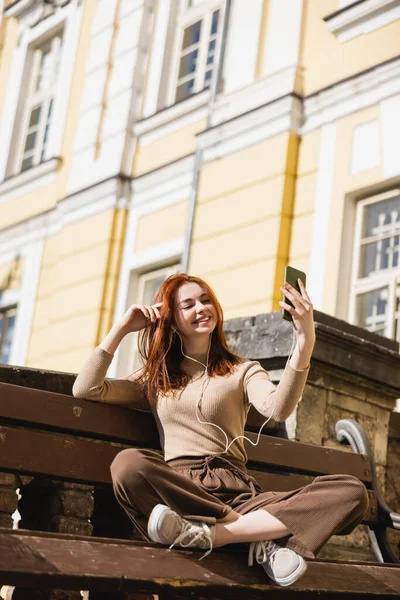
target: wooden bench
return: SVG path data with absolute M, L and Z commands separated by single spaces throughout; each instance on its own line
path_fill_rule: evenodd
M 131 539 L 130 521 L 119 513 L 117 502 L 106 504 L 113 514 L 97 516 L 97 533 L 107 530 L 107 537 L 84 536 L 47 531 L 0 528 L 0 582 L 17 588 L 83 590 L 114 593 L 113 598 L 126 598 L 125 593 L 152 593 L 164 598 L 269 598 L 282 595 L 286 589 L 271 584 L 261 568 L 247 566 L 246 545 L 237 545 L 216 549 L 203 561 L 199 562 L 200 551 L 170 550 L 159 545 Z M 103 493 L 112 499 L 110 464 L 118 452 L 125 447 L 144 447 L 159 449 L 158 433 L 151 413 L 77 399 L 70 396 L 0 382 L 0 472 L 67 482 L 94 486 L 96 516 L 96 494 Z M 321 594 L 352 598 L 364 597 L 368 594 L 396 595 L 400 593 L 400 563 L 386 541 L 386 528 L 400 528 L 400 516 L 387 507 L 377 488 L 374 463 L 366 436 L 358 424 L 349 420 L 341 420 L 336 425 L 338 441 L 351 444 L 354 452 L 315 446 L 263 434 L 257 447 L 247 444 L 249 470 L 266 490 L 290 490 L 310 482 L 316 475 L 346 473 L 358 477 L 367 486 L 370 502 L 363 521 L 368 526 L 378 562 L 323 560 L 309 561 L 307 573 L 289 591 L 308 599 Z M 247 423 L 248 436 L 256 439 L 255 431 L 259 421 L 252 416 Z M 36 522 L 40 523 L 40 515 L 36 514 Z

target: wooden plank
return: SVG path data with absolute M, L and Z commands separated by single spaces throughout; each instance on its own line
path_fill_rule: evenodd
M 111 484 L 110 466 L 117 453 L 128 446 L 99 440 L 95 440 L 47 431 L 37 431 L 29 429 L 0 426 L 0 470 L 31 475 L 39 474 L 55 478 L 90 484 Z M 265 491 L 285 491 L 305 485 L 311 481 L 314 477 L 280 475 L 276 473 L 266 474 L 262 472 L 249 469 L 252 475 L 259 481 Z M 373 513 L 376 506 L 376 501 L 374 496 L 371 500 L 370 510 L 366 515 L 367 522 L 376 522 L 376 517 Z
M 46 431 L 36 431 L 29 429 L 0 426 L 0 470 L 8 471 L 30 475 L 42 474 L 46 476 L 69 480 L 77 482 L 98 484 L 111 482 L 110 465 L 117 453 L 127 446 L 99 440 L 93 440 Z
M 0 382 L 0 417 L 4 422 L 9 420 L 16 423 L 36 425 L 48 429 L 71 432 L 92 437 L 99 437 L 122 443 L 129 443 L 133 441 L 138 444 L 148 447 L 160 448 L 158 431 L 152 413 L 141 410 L 133 410 L 122 406 L 97 402 L 75 398 L 71 396 L 8 384 Z
M 15 423 L 32 424 L 46 428 L 125 443 L 135 446 L 159 448 L 158 434 L 152 414 L 142 411 L 132 410 L 117 406 L 82 400 L 60 394 L 0 383 L 0 418 L 4 424 L 9 420 Z M 372 479 L 368 457 L 335 449 L 321 447 L 264 435 L 262 435 L 257 448 L 245 442 L 249 461 L 261 465 L 267 464 L 281 469 L 314 475 L 325 474 L 345 473 L 353 475 L 365 482 L 371 482 Z M 246 432 L 249 438 L 255 441 L 257 436 L 251 432 Z
M 30 532 L 0 529 L 0 577 L 3 584 L 36 588 L 80 589 L 109 592 L 129 592 L 189 595 L 197 594 L 202 597 L 247 598 L 258 600 L 267 597 L 281 597 L 288 590 L 272 584 L 259 565 L 247 567 L 247 552 L 227 552 L 220 548 L 200 562 L 203 551 L 170 550 L 159 546 L 119 540 L 101 540 L 58 534 L 36 535 Z M 291 593 L 295 592 L 313 594 L 330 592 L 369 596 L 375 594 L 393 596 L 400 594 L 400 566 L 371 563 L 321 561 L 308 561 L 308 569 L 304 576 L 289 589 Z
M 249 466 L 264 465 L 269 465 L 293 472 L 318 475 L 325 474 L 336 474 L 340 473 L 352 475 L 369 484 L 373 480 L 368 456 L 319 446 L 267 436 L 260 436 L 259 444 L 255 447 L 245 440 L 245 447 L 249 461 Z M 257 435 L 246 431 L 246 435 L 254 443 L 257 439 Z

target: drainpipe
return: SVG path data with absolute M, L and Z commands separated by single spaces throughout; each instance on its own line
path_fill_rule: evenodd
M 217 94 L 220 88 L 227 36 L 232 0 L 225 0 L 221 38 L 221 41 L 217 57 L 215 70 L 212 78 L 209 98 L 207 106 L 207 111 L 206 130 L 210 127 Z M 182 260 L 182 267 L 181 272 L 187 273 L 189 264 L 191 246 L 194 223 L 195 208 L 197 203 L 199 176 L 202 159 L 202 150 L 198 144 L 195 153 L 195 160 L 193 178 L 189 206 L 189 219 Z

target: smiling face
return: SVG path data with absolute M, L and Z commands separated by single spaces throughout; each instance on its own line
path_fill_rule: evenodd
M 199 335 L 210 335 L 217 324 L 217 312 L 207 291 L 198 284 L 194 282 L 189 282 L 183 284 L 177 291 L 175 297 L 173 326 L 183 338 L 186 338 Z

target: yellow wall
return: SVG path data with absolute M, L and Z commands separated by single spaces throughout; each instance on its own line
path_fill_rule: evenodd
M 151 213 L 145 214 L 138 219 L 138 224 L 135 247 L 135 251 L 139 251 L 149 247 L 163 243 L 176 238 L 183 237 L 185 234 L 187 226 L 188 201 L 183 201 Z
M 193 153 L 196 147 L 196 140 L 195 135 L 203 130 L 205 126 L 205 119 L 202 119 L 164 136 L 150 144 L 145 146 L 139 141 L 132 170 L 133 176 L 138 176 L 142 174 L 153 170 Z
M 306 95 L 373 66 L 400 54 L 400 19 L 367 34 L 358 36 L 346 42 L 339 42 L 329 30 L 327 25 L 322 18 L 338 10 L 337 0 L 308 0 L 304 14 L 304 22 L 303 43 L 304 91 Z
M 119 270 L 123 237 L 125 228 L 125 211 L 108 210 L 91 218 L 86 219 L 66 227 L 57 235 L 46 240 L 27 362 L 28 366 L 69 371 L 76 371 L 80 369 L 83 355 L 88 354 L 93 347 L 98 344 L 111 327 Z
M 190 261 L 190 272 L 205 278 L 215 289 L 225 309 L 225 317 L 246 315 L 278 309 L 277 303 L 281 296 L 279 291 L 288 254 L 293 195 L 298 143 L 297 137 L 286 133 L 204 165 L 201 171 Z
M 289 263 L 293 267 L 308 273 L 310 260 L 312 236 L 314 224 L 314 218 L 316 187 L 316 183 L 320 145 L 320 131 L 316 130 L 303 136 L 300 143 L 297 175 L 295 185 L 295 195 L 292 224 Z

